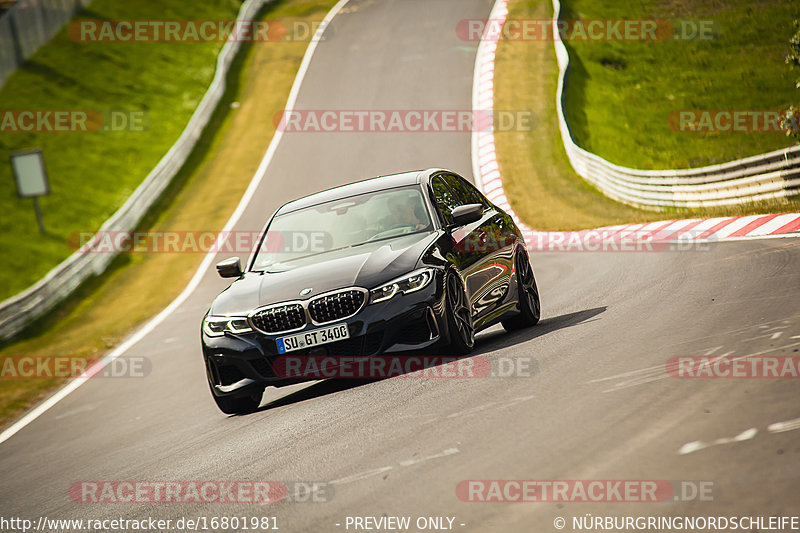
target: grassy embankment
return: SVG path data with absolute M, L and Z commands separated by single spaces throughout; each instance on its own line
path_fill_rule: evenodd
M 270 42 L 248 44 L 237 59 L 229 76 L 229 88 L 201 142 L 166 193 L 138 229 L 160 232 L 221 229 L 239 201 L 261 160 L 274 133 L 273 117 L 277 110 L 283 109 L 308 41 Z M 134 329 L 166 306 L 184 288 L 202 259 L 201 253 L 155 253 L 120 255 L 106 273 L 90 281 L 48 318 L 36 324 L 17 340 L 0 348 L 0 359 L 11 356 L 68 356 L 96 358 L 118 343 Z M 0 425 L 8 423 L 63 381 L 56 379 L 0 379 Z M 286 0 L 268 6 L 260 16 L 264 19 L 291 19 L 301 24 L 321 21 L 335 0 Z M 119 65 L 113 78 L 118 84 L 136 84 L 136 73 Z M 53 92 L 63 80 L 61 75 L 53 73 L 38 82 L 50 84 Z M 103 152 L 109 157 L 129 161 L 126 147 L 118 146 L 116 151 Z M 193 44 L 174 44 L 159 53 L 168 54 L 175 48 L 197 46 Z M 137 97 L 138 103 L 151 101 L 146 94 Z M 62 245 L 65 237 L 54 238 L 54 245 Z M 100 48 L 95 53 L 113 54 Z M 163 4 L 150 0 L 154 8 Z M 118 190 L 117 195 L 123 200 L 124 194 Z M 56 53 L 43 49 L 44 54 Z
M 713 30 L 711 40 L 639 42 L 609 41 L 568 42 L 571 60 L 566 96 L 568 122 L 579 145 L 615 163 L 637 168 L 682 168 L 719 163 L 788 146 L 793 141 L 780 132 L 676 132 L 669 118 L 677 110 L 779 110 L 800 99 L 793 81 L 796 76 L 783 61 L 793 29 L 792 20 L 800 15 L 796 2 L 761 2 L 757 5 L 741 0 L 707 3 L 646 0 L 633 4 L 604 0 L 563 0 L 562 19 L 627 19 L 710 20 Z M 562 146 L 554 104 L 558 72 L 552 41 L 500 41 L 496 69 L 496 109 L 532 109 L 537 117 L 536 126 L 531 132 L 504 132 L 497 135 L 498 156 L 510 202 L 522 219 L 537 229 L 578 229 L 680 217 L 716 216 L 800 210 L 800 200 L 766 202 L 754 205 L 660 213 L 644 211 L 609 200 L 573 172 Z M 509 18 L 540 19 L 553 16 L 550 2 L 512 0 Z

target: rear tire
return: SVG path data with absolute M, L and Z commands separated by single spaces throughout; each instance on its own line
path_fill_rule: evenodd
M 541 311 L 540 300 L 533 270 L 528 255 L 526 251 L 520 250 L 517 254 L 515 262 L 516 277 L 519 294 L 518 294 L 520 313 L 513 317 L 502 321 L 503 328 L 510 332 L 533 326 L 539 322 Z
M 446 302 L 446 314 L 450 341 L 449 350 L 456 355 L 466 355 L 474 349 L 474 329 L 470 307 L 463 285 L 459 277 L 453 273 L 448 273 L 445 284 Z

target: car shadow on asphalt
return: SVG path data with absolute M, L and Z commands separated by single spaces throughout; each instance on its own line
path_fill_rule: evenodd
M 450 356 L 450 360 L 465 359 L 517 345 L 562 329 L 576 326 L 596 320 L 598 316 L 608 308 L 604 306 L 542 319 L 535 327 L 524 329 L 510 333 L 506 333 L 501 329 L 492 329 L 476 337 L 476 349 L 469 354 L 460 357 Z M 314 383 L 300 390 L 269 402 L 259 407 L 255 412 L 263 412 L 358 387 L 388 378 L 363 378 L 361 379 L 329 379 Z
M 542 319 L 536 326 L 512 332 L 507 332 L 501 328 L 494 327 L 476 336 L 476 349 L 469 356 L 477 355 L 514 346 L 563 329 L 580 325 L 599 320 L 598 316 L 607 310 L 607 305 L 585 310 Z

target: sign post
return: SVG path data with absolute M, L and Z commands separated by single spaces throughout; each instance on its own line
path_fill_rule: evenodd
M 32 197 L 40 233 L 45 235 L 45 230 L 38 200 L 39 196 L 48 195 L 50 191 L 41 148 L 23 152 L 13 153 L 10 157 L 17 188 L 17 193 L 20 198 Z

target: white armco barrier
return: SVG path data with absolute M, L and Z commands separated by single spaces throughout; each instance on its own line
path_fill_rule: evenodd
M 226 78 L 229 69 L 242 43 L 235 38 L 236 32 L 232 32 L 231 36 L 218 54 L 215 75 L 203 98 L 177 141 L 121 208 L 104 223 L 97 233 L 102 234 L 135 230 L 138 223 L 178 172 L 191 153 L 226 90 Z M 54 268 L 42 279 L 26 290 L 0 303 L 0 339 L 7 339 L 50 310 L 70 294 L 89 277 L 103 272 L 116 254 L 112 253 L 95 253 L 91 250 L 96 243 L 90 242 Z M 247 25 L 270 0 L 247 0 L 240 9 L 236 20 Z
M 558 93 L 562 133 L 572 163 L 582 176 L 595 183 L 610 196 L 634 205 L 656 209 L 668 205 L 699 205 L 690 201 L 716 205 L 789 195 L 797 188 L 799 151 L 797 147 L 721 165 L 691 170 L 642 171 L 616 166 L 576 146 L 569 133 L 560 105 L 567 58 L 563 43 L 557 42 L 556 51 L 560 52 L 561 72 Z M 757 238 L 800 237 L 800 213 L 783 213 L 698 219 L 663 220 L 644 224 L 629 224 L 578 231 L 537 231 L 527 227 L 516 215 L 504 190 L 501 171 L 497 158 L 493 128 L 490 123 L 488 128 L 475 130 L 472 134 L 472 163 L 475 182 L 492 202 L 512 216 L 524 233 L 527 246 L 532 251 L 653 251 L 686 249 L 686 244 Z M 485 37 L 480 41 L 474 69 L 472 107 L 476 114 L 494 108 L 494 77 L 497 40 Z M 508 16 L 507 0 L 496 0 L 490 18 L 495 29 L 503 24 Z
M 748 203 L 800 194 L 800 145 L 722 164 L 698 168 L 674 170 L 640 170 L 619 166 L 581 148 L 576 144 L 569 129 L 564 112 L 564 90 L 569 64 L 569 54 L 557 30 L 557 24 L 560 14 L 560 0 L 553 0 L 554 15 L 553 20 L 554 44 L 559 70 L 556 102 L 561 135 L 570 163 L 578 174 L 613 199 L 642 208 L 659 209 L 666 207 L 694 208 Z

